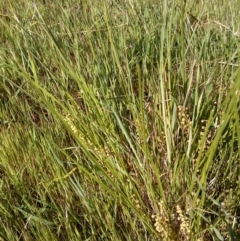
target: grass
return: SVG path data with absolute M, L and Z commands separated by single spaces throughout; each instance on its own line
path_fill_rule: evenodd
M 228 2 L 219 0 L 213 2 L 177 1 L 90 1 L 18 1 L 6 0 L 1 2 L 0 23 L 0 77 L 0 240 L 155 240 L 171 241 L 176 240 L 206 241 L 217 240 L 238 240 L 240 236 L 240 191 L 239 146 L 240 140 L 239 99 L 240 79 L 239 56 L 240 51 L 239 30 L 239 1 Z

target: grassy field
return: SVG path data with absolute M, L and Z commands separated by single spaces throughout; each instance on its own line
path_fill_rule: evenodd
M 2 0 L 0 6 L 0 240 L 27 241 L 78 240 L 171 241 L 191 241 L 240 240 L 240 66 L 240 0 L 190 1 L 148 0 L 60 0 Z

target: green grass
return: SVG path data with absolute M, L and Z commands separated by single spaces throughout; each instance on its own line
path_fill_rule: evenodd
M 240 240 L 240 150 L 239 146 L 240 140 L 240 66 L 240 32 L 239 1 L 188 1 L 141 1 L 106 0 L 66 1 L 23 1 L 3 0 L 0 4 L 0 153 L 0 240 L 137 240 L 190 241 Z

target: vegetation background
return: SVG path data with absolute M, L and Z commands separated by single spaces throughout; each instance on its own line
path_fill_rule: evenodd
M 240 127 L 239 122 L 240 56 L 240 4 L 238 0 L 190 1 L 97 0 L 40 0 L 2 0 L 0 4 L 0 195 L 0 240 L 7 240 L 150 240 L 172 241 L 177 240 L 205 241 L 218 240 L 240 240 L 240 172 L 239 159 Z

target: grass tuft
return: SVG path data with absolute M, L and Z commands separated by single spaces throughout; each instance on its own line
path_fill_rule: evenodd
M 219 0 L 207 3 L 191 1 L 106 1 L 102 0 L 96 1 L 23 1 L 3 0 L 0 4 L 0 78 L 0 240 L 167 240 L 189 240 L 193 241 L 240 240 L 240 188 L 239 184 L 240 136 L 240 119 L 239 16 L 239 1 L 226 2 Z

